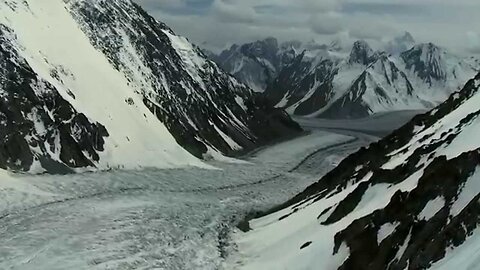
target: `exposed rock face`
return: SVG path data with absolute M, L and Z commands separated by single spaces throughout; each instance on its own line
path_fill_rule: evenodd
M 302 60 L 306 57 L 303 53 L 291 65 L 282 70 L 279 76 L 266 90 L 265 95 L 276 104 L 280 107 L 284 107 L 288 108 L 295 105 L 295 114 L 306 115 L 316 112 L 319 107 L 326 106 L 334 94 L 332 91 L 334 78 L 339 71 L 336 64 L 335 60 L 323 59 L 313 68 L 311 62 Z M 310 92 L 308 91 L 313 88 L 318 89 L 318 91 Z
M 0 27 L 0 82 L 1 86 L 0 123 L 0 168 L 21 171 L 41 172 L 45 170 L 58 173 L 71 172 L 70 168 L 93 166 L 99 159 L 98 153 L 104 150 L 104 137 L 108 137 L 108 132 L 101 124 L 91 121 L 83 114 L 77 111 L 61 96 L 53 85 L 39 77 L 22 57 L 18 54 L 11 29 Z M 53 74 L 59 70 L 52 70 Z
M 436 81 L 443 81 L 443 82 L 447 80 L 447 71 L 445 68 L 446 63 L 445 62 L 444 55 L 447 53 L 441 49 L 433 44 L 429 43 L 427 44 L 421 44 L 414 47 L 409 50 L 402 53 L 401 58 L 405 61 L 407 69 L 413 71 L 420 79 L 424 81 L 430 85 Z
M 181 37 L 177 37 L 166 25 L 157 22 L 136 5 L 132 5 L 125 1 L 121 1 L 118 5 L 90 6 L 89 1 L 79 1 L 72 7 L 79 12 L 77 18 L 97 48 L 102 51 L 117 68 L 133 81 L 138 80 L 129 62 L 122 57 L 129 54 L 140 58 L 149 74 L 155 78 L 162 78 L 164 82 L 152 81 L 142 91 L 145 105 L 167 126 L 179 143 L 193 154 L 199 157 L 206 153 L 210 145 L 228 155 L 232 155 L 239 150 L 225 142 L 218 129 L 236 142 L 240 148 L 248 150 L 284 134 L 291 135 L 300 129 L 296 125 L 283 120 L 284 126 L 269 122 L 278 118 L 281 111 L 272 108 L 244 86 L 234 80 L 206 58 L 200 50 Z M 264 44 L 243 49 L 254 55 L 261 55 L 278 46 L 275 39 L 267 39 Z M 258 137 L 264 127 L 268 127 L 271 135 Z M 139 14 L 139 16 L 123 16 L 125 10 L 130 14 Z M 130 44 L 134 51 L 126 51 Z M 105 38 L 99 33 L 110 33 Z M 126 35 L 128 38 L 118 38 Z
M 4 67 L 1 84 L 4 95 L 3 123 L 7 128 L 1 142 L 5 149 L 0 151 L 0 167 L 26 171 L 31 170 L 33 165 L 48 172 L 63 171 L 80 167 L 98 168 L 153 166 L 175 166 L 200 164 L 186 152 L 178 149 L 178 144 L 196 157 L 227 155 L 231 156 L 242 151 L 247 151 L 273 140 L 297 134 L 302 129 L 280 109 L 276 109 L 262 97 L 223 71 L 185 38 L 178 36 L 166 25 L 155 20 L 137 5 L 128 0 L 52 0 L 41 7 L 37 1 L 14 0 L 0 4 L 0 10 L 5 17 L 0 22 L 9 34 L 9 40 L 3 35 L 1 63 Z M 52 40 L 40 39 L 40 35 L 52 35 Z
M 478 226 L 480 222 L 479 202 L 480 194 L 475 195 L 460 212 L 453 216 L 451 212 L 454 212 L 451 206 L 455 205 L 458 200 L 458 195 L 469 190 L 463 190 L 466 183 L 474 174 L 480 163 L 480 153 L 477 151 L 467 152 L 451 160 L 442 157 L 435 160 L 426 168 L 423 176 L 419 179 L 418 186 L 410 192 L 397 192 L 386 207 L 354 222 L 342 232 L 338 233 L 335 239 L 338 248 L 344 240 L 350 248 L 351 255 L 339 269 L 428 269 L 436 262 L 444 258 L 448 250 L 462 245 Z M 379 242 L 379 232 L 384 224 L 395 224 L 395 231 Z M 428 213 L 429 219 L 422 218 L 422 213 L 431 201 L 439 204 L 436 209 L 438 212 Z M 402 245 L 407 245 L 402 255 L 399 251 Z
M 480 196 L 480 143 L 477 139 L 480 124 L 478 103 L 480 99 L 480 74 L 467 83 L 461 91 L 450 96 L 448 100 L 427 114 L 417 116 L 412 121 L 384 139 L 361 150 L 345 159 L 336 168 L 296 197 L 273 211 L 283 209 L 273 217 L 282 215 L 277 223 L 269 222 L 262 231 L 268 232 L 268 226 L 275 226 L 275 231 L 284 231 L 280 228 L 285 225 L 285 232 L 297 232 L 306 228 L 311 232 L 310 237 L 303 234 L 298 237 L 314 243 L 304 249 L 315 254 L 330 246 L 323 241 L 334 241 L 332 255 L 329 260 L 324 260 L 315 265 L 336 265 L 340 270 L 403 269 L 467 269 L 476 267 L 476 259 L 468 255 L 470 250 L 479 248 L 478 229 L 480 222 L 479 200 Z M 278 239 L 297 239 L 292 235 L 280 235 Z M 319 226 L 314 231 L 311 226 Z
M 420 100 L 415 91 L 406 74 L 397 67 L 395 63 L 384 54 L 366 61 L 373 61 L 367 68 L 354 82 L 347 93 L 337 100 L 327 109 L 322 113 L 322 117 L 333 118 L 359 118 L 368 116 L 379 111 L 387 111 L 393 107 L 399 107 L 403 105 L 406 108 L 413 103 L 411 100 Z M 424 101 L 420 106 L 427 103 L 429 101 Z M 379 78 L 378 74 L 384 75 Z
M 374 52 L 368 44 L 367 42 L 363 41 L 356 41 L 353 45 L 349 58 L 349 63 L 355 63 L 363 65 L 368 65 L 373 61 L 374 61 L 376 57 Z

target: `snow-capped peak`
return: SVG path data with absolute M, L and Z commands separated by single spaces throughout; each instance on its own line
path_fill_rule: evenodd
M 354 42 L 349 58 L 349 62 L 352 63 L 357 63 L 363 65 L 367 65 L 371 62 L 374 55 L 375 54 L 373 50 L 366 41 L 362 40 L 361 40 Z

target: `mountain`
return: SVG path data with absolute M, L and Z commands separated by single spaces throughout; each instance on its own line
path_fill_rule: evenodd
M 279 269 L 337 269 L 341 270 L 426 269 L 478 269 L 478 262 L 480 211 L 480 141 L 476 139 L 480 130 L 480 73 L 473 79 L 469 80 L 462 90 L 453 94 L 443 103 L 428 113 L 416 117 L 410 122 L 387 137 L 353 154 L 344 160 L 332 171 L 288 202 L 271 211 L 272 214 L 250 222 L 251 231 L 245 235 L 241 245 L 252 259 L 244 265 L 244 269 Z
M 464 79 L 465 75 L 461 71 L 467 70 L 473 66 L 468 59 L 459 59 L 451 55 L 445 50 L 431 43 L 415 45 L 413 48 L 404 52 L 400 55 L 405 64 L 405 68 L 412 73 L 423 82 L 427 84 L 431 87 L 443 87 L 445 82 L 447 87 L 452 87 L 456 86 L 455 81 L 459 79 Z M 454 83 L 454 85 L 449 85 L 450 83 Z
M 353 45 L 352 49 L 348 58 L 348 63 L 351 64 L 358 64 L 367 66 L 373 62 L 377 59 L 377 56 L 373 50 L 366 41 L 356 41 Z
M 405 32 L 403 35 L 396 37 L 392 40 L 387 43 L 385 47 L 385 51 L 390 54 L 397 55 L 412 48 L 416 44 L 415 40 L 412 35 L 408 32 Z
M 333 102 L 322 114 L 323 117 L 338 118 L 364 117 L 376 112 L 414 108 L 421 108 L 429 101 L 423 101 L 416 95 L 415 91 L 406 74 L 399 69 L 389 57 L 384 54 L 373 56 L 367 67 L 353 83 L 345 94 L 341 97 Z
M 240 151 L 246 151 L 276 139 L 297 134 L 300 129 L 282 110 L 273 108 L 268 101 L 223 71 L 185 38 L 177 35 L 166 25 L 155 20 L 137 5 L 128 0 L 50 0 L 46 1 L 28 0 L 8 0 L 0 3 L 0 63 L 2 67 L 0 74 L 0 168 L 26 172 L 38 172 L 66 173 L 74 170 L 151 167 L 206 166 L 195 157 L 216 157 L 231 156 Z
M 280 44 L 276 38 L 268 38 L 267 39 L 241 45 L 233 44 L 231 48 L 222 52 L 217 56 L 210 56 L 219 66 L 253 89 L 258 92 L 263 92 L 267 86 L 277 77 L 279 71 L 286 65 L 290 63 L 292 59 L 297 56 L 299 48 L 303 45 L 298 41 L 290 41 Z
M 375 51 L 364 41 L 356 41 L 349 54 L 329 49 L 312 51 L 305 51 L 294 59 L 291 64 L 287 66 L 279 72 L 279 76 L 266 88 L 265 95 L 274 103 L 293 114 L 332 118 L 357 118 L 388 111 L 401 110 L 415 110 L 430 109 L 447 99 L 452 92 L 458 90 L 467 79 L 475 75 L 479 66 L 474 64 L 471 60 L 458 57 L 431 43 L 417 45 L 408 50 L 396 55 L 389 54 L 381 51 Z M 409 40 L 408 34 L 404 39 Z

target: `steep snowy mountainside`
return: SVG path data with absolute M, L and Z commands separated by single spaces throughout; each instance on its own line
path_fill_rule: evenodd
M 478 107 L 480 100 L 480 73 L 475 78 L 470 80 L 460 92 L 452 94 L 448 100 L 430 112 L 416 117 L 410 122 L 384 139 L 361 150 L 342 161 L 339 166 L 290 201 L 271 211 L 269 215 L 250 222 L 251 232 L 237 236 L 242 257 L 252 259 L 239 269 L 277 269 L 281 266 L 286 269 L 369 269 L 475 269 L 478 256 L 471 256 L 471 251 L 479 249 L 478 230 L 480 223 L 480 142 L 476 139 L 480 130 L 480 111 Z
M 436 103 L 431 103 L 427 100 L 423 100 L 418 96 L 413 87 L 406 74 L 398 68 L 395 64 L 385 53 L 374 57 L 368 66 L 353 83 L 345 94 L 335 101 L 326 109 L 320 114 L 324 117 L 331 118 L 357 118 L 364 117 L 379 112 L 398 110 L 423 109 L 425 106 L 434 107 Z M 314 106 L 311 111 L 314 112 L 315 108 Z
M 318 106 L 324 106 L 336 94 L 332 90 L 333 80 L 339 71 L 338 64 L 339 59 L 331 58 L 327 53 L 313 54 L 305 51 L 300 55 L 288 66 L 282 70 L 276 80 L 266 88 L 265 94 L 270 100 L 278 106 L 287 108 L 292 112 L 298 107 L 316 108 Z
M 70 168 L 127 168 L 150 167 L 205 166 L 194 156 L 201 157 L 206 154 L 217 157 L 251 149 L 273 139 L 294 134 L 300 129 L 282 110 L 272 108 L 267 101 L 222 71 L 197 48 L 182 37 L 176 35 L 166 25 L 155 20 L 129 0 L 59 0 L 33 1 L 8 0 L 0 3 L 4 58 L 6 67 L 2 75 L 1 91 L 4 97 L 3 125 L 9 126 L 1 143 L 10 145 L 3 150 L 0 166 L 11 170 L 63 172 Z
M 405 64 L 405 69 L 413 74 L 422 81 L 432 88 L 436 87 L 443 88 L 450 88 L 459 89 L 458 81 L 464 80 L 465 81 L 472 77 L 464 70 L 473 70 L 478 69 L 478 63 L 473 62 L 468 59 L 462 59 L 451 54 L 446 50 L 431 43 L 427 43 L 425 44 L 420 44 L 413 47 L 409 50 L 402 53 L 400 56 Z
M 418 77 L 426 82 L 426 83 L 431 84 L 435 81 L 445 81 L 447 77 L 446 71 L 444 67 L 446 65 L 444 57 L 447 53 L 445 51 L 431 43 L 426 44 L 422 44 L 415 46 L 409 50 L 402 53 L 401 56 L 405 63 L 407 69 L 415 73 Z
M 307 52 L 299 55 L 293 63 L 282 70 L 276 80 L 267 87 L 266 94 L 272 101 L 292 114 L 315 116 L 329 118 L 353 118 L 364 117 L 372 114 L 397 110 L 409 110 L 430 109 L 442 102 L 454 91 L 459 90 L 463 83 L 474 75 L 478 71 L 478 67 L 468 60 L 450 53 L 432 44 L 420 44 L 400 54 L 389 54 L 385 52 L 375 51 L 364 41 L 356 41 L 348 55 L 330 50 L 316 51 L 315 53 Z M 302 66 L 309 66 L 308 70 L 297 71 L 293 65 L 300 62 L 307 62 Z M 325 69 L 325 61 L 331 62 L 330 68 Z
M 404 72 L 400 70 L 392 59 L 384 53 L 374 52 L 365 41 L 357 41 L 348 55 L 330 51 L 321 51 L 314 54 L 306 52 L 298 57 L 294 63 L 283 70 L 277 80 L 267 88 L 266 94 L 277 106 L 284 107 L 293 114 L 306 115 L 321 115 L 322 117 L 337 118 L 363 117 L 371 114 L 390 110 L 417 109 L 423 108 L 424 104 L 416 99 L 411 83 Z M 299 68 L 299 63 L 308 68 Z
M 172 30 L 165 25 L 156 21 L 136 5 L 124 0 L 109 1 L 110 5 L 91 5 L 89 1 L 76 1 L 72 6 L 73 14 L 96 47 L 104 53 L 112 63 L 133 83 L 139 86 L 146 106 L 167 126 L 179 143 L 196 156 L 200 156 L 206 152 L 221 152 L 230 156 L 240 150 L 248 150 L 284 135 L 290 135 L 299 131 L 299 127 L 294 123 L 280 110 L 271 108 L 267 100 L 255 93 L 221 70 L 202 53 L 200 49 L 188 42 L 185 38 L 175 35 Z M 110 52 L 110 48 L 117 46 L 119 48 Z M 111 33 L 103 38 L 102 33 Z M 131 16 L 122 16 L 126 12 Z
M 3 26 L 0 29 L 0 62 L 1 68 L 0 75 L 2 87 L 0 109 L 0 136 L 2 140 L 0 144 L 0 167 L 4 169 L 9 168 L 15 170 L 38 172 L 42 167 L 48 170 L 58 172 L 68 172 L 71 168 L 90 166 L 99 161 L 99 152 L 104 151 L 105 139 L 109 135 L 105 127 L 97 122 L 93 122 L 82 113 L 74 109 L 68 101 L 64 99 L 52 84 L 38 76 L 16 49 L 15 37 L 11 30 Z M 61 147 L 60 142 L 66 141 L 65 147 Z
M 50 83 L 62 97 L 76 110 L 82 113 L 93 122 L 97 122 L 104 126 L 108 134 L 103 151 L 98 147 L 96 152 L 100 157 L 97 162 L 91 153 L 84 153 L 85 158 L 91 160 L 87 167 L 104 169 L 116 167 L 136 168 L 140 166 L 154 166 L 167 167 L 187 165 L 202 166 L 200 162 L 191 156 L 178 145 L 168 131 L 149 111 L 145 106 L 137 106 L 142 104 L 142 99 L 134 93 L 127 79 L 108 62 L 105 56 L 95 49 L 69 13 L 63 1 L 56 0 L 40 1 L 11 1 L 0 4 L 1 14 L 0 23 L 12 31 L 11 49 L 17 51 L 37 76 Z M 58 149 L 42 155 L 44 159 L 56 161 L 73 168 L 86 167 L 77 161 L 71 162 L 66 156 L 54 154 L 74 147 L 73 143 L 81 138 L 74 138 L 73 142 L 67 139 L 58 138 L 50 148 Z M 21 153 L 32 152 L 33 156 L 40 156 L 35 153 L 36 144 L 29 144 L 27 148 L 18 149 Z M 50 172 L 56 172 L 44 165 L 37 171 L 46 170 Z M 13 156 L 12 163 L 24 163 Z M 21 114 L 27 115 L 32 113 L 26 108 Z M 43 125 L 43 121 L 37 117 L 37 125 Z M 43 97 L 36 95 L 32 99 Z M 51 109 L 57 109 L 57 103 Z M 71 163 L 80 164 L 72 167 Z M 18 169 L 14 167 L 6 166 L 11 169 Z M 59 123 L 61 119 L 53 119 Z M 53 125 L 54 133 L 57 125 Z

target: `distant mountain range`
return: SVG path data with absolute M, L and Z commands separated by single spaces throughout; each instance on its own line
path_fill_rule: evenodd
M 349 52 L 337 41 L 329 45 L 319 45 L 312 42 L 305 44 L 298 42 L 289 42 L 280 44 L 273 38 L 239 46 L 235 45 L 213 58 L 218 64 L 240 80 L 258 91 L 264 90 L 264 94 L 278 107 L 285 108 L 290 114 L 330 118 L 357 118 L 388 111 L 430 109 L 442 102 L 454 91 L 459 90 L 463 83 L 476 74 L 480 66 L 476 59 L 460 57 L 432 43 L 416 44 L 410 33 L 406 33 L 387 43 L 384 50 L 375 51 L 364 41 L 357 41 L 353 45 Z

